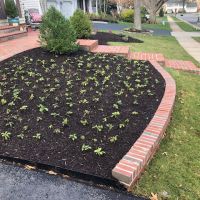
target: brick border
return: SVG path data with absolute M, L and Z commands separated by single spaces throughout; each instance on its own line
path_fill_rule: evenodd
M 138 139 L 133 145 L 129 151 L 119 162 L 112 171 L 112 175 L 123 185 L 130 191 L 131 189 L 139 178 L 158 148 L 160 142 L 164 136 L 164 133 L 170 120 L 173 107 L 175 102 L 176 90 L 176 85 L 174 80 L 169 73 L 168 73 L 155 61 L 151 60 L 150 62 L 155 68 L 163 77 L 165 79 L 166 85 L 164 94 L 160 104 L 157 110 L 149 124 Z

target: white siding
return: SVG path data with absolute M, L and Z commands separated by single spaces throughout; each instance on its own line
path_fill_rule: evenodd
M 39 0 L 20 0 L 20 5 L 21 3 L 20 7 L 21 5 L 22 14 L 24 17 L 24 10 L 30 9 L 33 8 L 38 9 L 41 14 L 42 14 L 42 12 L 40 6 Z

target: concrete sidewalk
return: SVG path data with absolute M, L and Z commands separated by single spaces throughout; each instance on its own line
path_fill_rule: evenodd
M 193 58 L 199 62 L 200 62 L 200 43 L 199 43 L 192 38 L 193 37 L 200 37 L 200 32 L 186 32 L 181 29 L 172 18 L 168 16 L 168 20 L 170 25 L 173 32 L 171 33 L 177 40 L 180 44 Z

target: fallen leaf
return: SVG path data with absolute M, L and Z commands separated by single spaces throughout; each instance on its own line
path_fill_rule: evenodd
M 57 173 L 53 171 L 48 171 L 48 174 L 53 175 L 57 175 Z
M 158 200 L 158 198 L 157 194 L 151 193 L 152 197 L 151 195 L 150 200 Z
M 25 169 L 30 170 L 35 170 L 37 168 L 35 166 L 25 165 Z

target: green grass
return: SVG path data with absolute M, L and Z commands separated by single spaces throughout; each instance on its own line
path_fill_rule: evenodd
M 193 75 L 188 73 L 180 72 L 172 70 L 168 70 L 176 80 L 177 88 L 177 94 L 176 103 L 171 123 L 166 133 L 166 136 L 161 143 L 160 148 L 133 191 L 134 194 L 150 196 L 151 192 L 156 193 L 161 197 L 161 193 L 165 191 L 170 195 L 170 199 L 178 200 L 177 199 L 183 200 L 200 199 L 200 122 L 200 77 L 197 75 Z
M 166 58 L 170 59 L 189 60 L 193 62 L 195 64 L 200 67 L 200 63 L 199 63 L 190 56 L 179 44 L 174 37 L 170 36 L 154 36 L 139 34 L 126 34 L 128 35 L 141 40 L 145 42 L 143 43 L 119 43 L 113 42 L 109 44 L 116 45 L 120 45 L 124 46 L 125 45 L 130 47 L 131 49 L 131 51 L 138 52 L 145 52 L 162 53 Z
M 172 31 L 171 30 L 171 29 L 167 19 L 167 17 L 157 17 L 157 24 L 150 24 L 146 23 L 142 25 L 143 29 L 151 29 L 149 30 L 153 29 L 166 30 Z M 163 26 L 163 21 L 165 22 Z
M 154 29 L 164 30 L 168 30 L 170 31 L 171 29 L 168 22 L 167 17 L 157 17 L 157 23 L 155 24 L 143 23 L 142 26 L 143 29 L 151 29 L 149 30 Z M 122 24 L 130 25 L 132 28 L 133 24 L 134 23 L 122 22 L 120 21 L 119 23 Z M 162 22 L 163 22 L 164 20 L 165 24 L 164 26 Z
M 200 37 L 192 37 L 193 39 L 200 43 Z
M 173 19 L 179 27 L 183 30 L 187 32 L 193 32 L 200 31 L 200 30 L 198 30 L 191 25 L 190 25 L 179 19 L 173 16 L 172 17 Z

